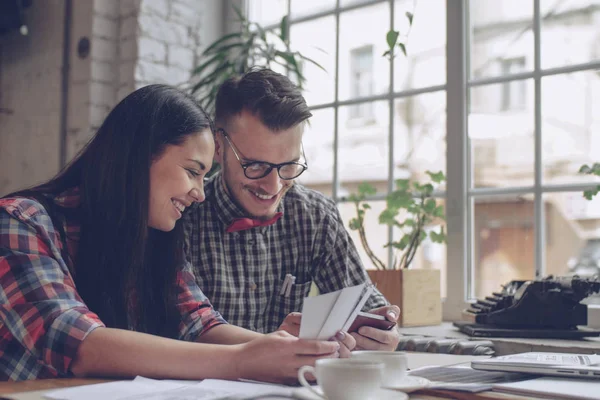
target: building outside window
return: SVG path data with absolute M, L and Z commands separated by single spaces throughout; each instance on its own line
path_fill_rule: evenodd
M 352 89 L 351 97 L 356 98 L 361 98 L 373 95 L 373 46 L 369 46 L 371 45 L 351 50 L 350 60 L 351 64 L 351 78 L 349 84 Z M 372 102 L 359 104 L 353 105 L 350 110 L 350 117 L 366 120 L 372 118 L 373 115 Z
M 425 170 L 443 171 L 449 179 L 438 194 L 444 201 L 447 213 L 448 245 L 436 246 L 424 245 L 415 260 L 415 268 L 439 268 L 442 274 L 445 319 L 457 319 L 469 300 L 487 295 L 510 280 L 572 273 L 579 259 L 600 237 L 600 198 L 590 202 L 581 197 L 581 192 L 599 181 L 576 173 L 582 164 L 600 161 L 600 60 L 596 48 L 600 0 L 341 0 L 314 1 L 298 0 L 273 0 L 278 6 L 268 7 L 269 0 L 248 0 L 251 19 L 276 27 L 277 19 L 289 14 L 291 46 L 324 65 L 326 72 L 306 63 L 307 82 L 304 93 L 314 115 L 305 133 L 304 144 L 311 165 L 300 182 L 335 199 L 346 225 L 355 212 L 346 198 L 364 180 L 377 187 L 381 196 L 372 198 L 366 223 L 371 245 L 381 259 L 391 256 L 382 246 L 399 233 L 377 224 L 377 215 L 384 205 L 383 195 L 393 188 L 394 178 L 425 179 Z M 385 34 L 393 27 L 407 43 L 407 56 L 399 52 L 392 62 L 380 55 L 387 49 Z M 351 122 L 369 111 L 373 122 L 367 125 Z M 270 12 L 267 21 L 254 5 L 259 3 Z M 414 14 L 413 25 L 409 27 L 406 11 Z M 372 268 L 368 256 L 360 253 L 367 268 Z M 359 239 L 353 236 L 360 251 Z

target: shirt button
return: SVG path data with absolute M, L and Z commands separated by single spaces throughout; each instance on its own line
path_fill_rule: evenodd
M 257 288 L 257 287 L 256 283 L 252 282 L 254 283 L 251 283 L 250 287 L 252 291 L 256 290 Z

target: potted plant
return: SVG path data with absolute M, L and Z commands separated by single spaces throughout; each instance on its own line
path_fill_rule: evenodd
M 289 25 L 287 15 L 282 18 L 278 28 L 273 31 L 267 30 L 258 23 L 249 21 L 239 8 L 233 6 L 240 26 L 240 30 L 223 36 L 208 46 L 199 57 L 199 64 L 192 72 L 191 92 L 209 113 L 214 113 L 214 103 L 218 89 L 222 83 L 230 77 L 242 75 L 254 67 L 263 67 L 270 68 L 276 65 L 284 68 L 294 78 L 301 89 L 306 80 L 302 72 L 301 61 L 309 62 L 324 70 L 320 64 L 296 51 L 289 48 Z
M 579 171 L 580 173 L 592 175 L 600 176 L 600 163 L 595 163 L 589 167 L 587 164 L 582 166 Z M 594 196 L 600 192 L 600 184 L 594 189 L 584 191 L 584 197 L 589 200 L 592 200 Z
M 442 171 L 434 173 L 427 170 L 431 182 L 412 182 L 407 179 L 395 180 L 395 189 L 386 196 L 386 206 L 379 216 L 378 223 L 398 228 L 401 233 L 399 238 L 386 244 L 386 248 L 393 248 L 394 255 L 392 264 L 388 265 L 374 253 L 368 242 L 365 226 L 365 215 L 371 207 L 367 202 L 367 198 L 376 194 L 376 189 L 367 183 L 359 184 L 358 193 L 349 196 L 349 200 L 354 203 L 356 216 L 350 220 L 349 228 L 358 232 L 360 241 L 374 268 L 367 271 L 371 279 L 391 303 L 399 305 L 401 309 L 400 324 L 404 326 L 434 325 L 441 323 L 440 271 L 435 269 L 411 269 L 416 253 L 423 241 L 430 240 L 436 243 L 446 243 L 446 234 L 442 225 L 439 231 L 427 229 L 434 225 L 439 225 L 445 218 L 444 207 L 437 202 L 433 195 L 434 188 L 446 180 Z

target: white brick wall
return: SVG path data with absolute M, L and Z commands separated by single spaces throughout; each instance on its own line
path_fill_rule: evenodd
M 67 114 L 67 160 L 71 159 L 88 141 L 117 102 L 137 88 L 152 83 L 182 84 L 188 81 L 200 47 L 218 37 L 223 28 L 221 21 L 222 0 L 75 0 L 73 4 L 73 13 L 71 23 L 71 50 L 69 64 L 69 96 Z M 44 181 L 58 172 L 60 165 L 60 146 L 61 80 L 64 16 L 64 0 L 36 1 L 26 12 L 30 33 L 28 37 L 22 37 L 16 32 L 0 37 L 0 108 L 7 109 L 9 113 L 0 113 L 0 195 Z M 90 53 L 85 59 L 77 56 L 77 44 L 84 36 L 90 40 Z

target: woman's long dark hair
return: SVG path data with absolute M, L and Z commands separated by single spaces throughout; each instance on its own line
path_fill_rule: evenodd
M 79 187 L 82 205 L 76 211 L 81 221 L 81 231 L 76 258 L 74 275 L 78 292 L 91 311 L 96 312 L 107 326 L 126 329 L 132 327 L 136 330 L 168 337 L 176 337 L 180 318 L 175 306 L 176 294 L 175 284 L 177 269 L 182 267 L 185 258 L 183 252 L 183 227 L 179 222 L 171 232 L 162 232 L 148 227 L 150 176 L 150 165 L 170 145 L 181 145 L 189 135 L 213 128 L 210 119 L 194 99 L 178 90 L 164 85 L 150 85 L 135 91 L 120 102 L 110 113 L 94 137 L 76 158 L 58 175 L 48 182 L 32 189 L 16 193 L 42 200 L 57 227 L 56 212 L 69 213 L 68 209 L 56 210 L 51 201 L 43 201 L 46 194 L 56 195 L 70 188 Z

